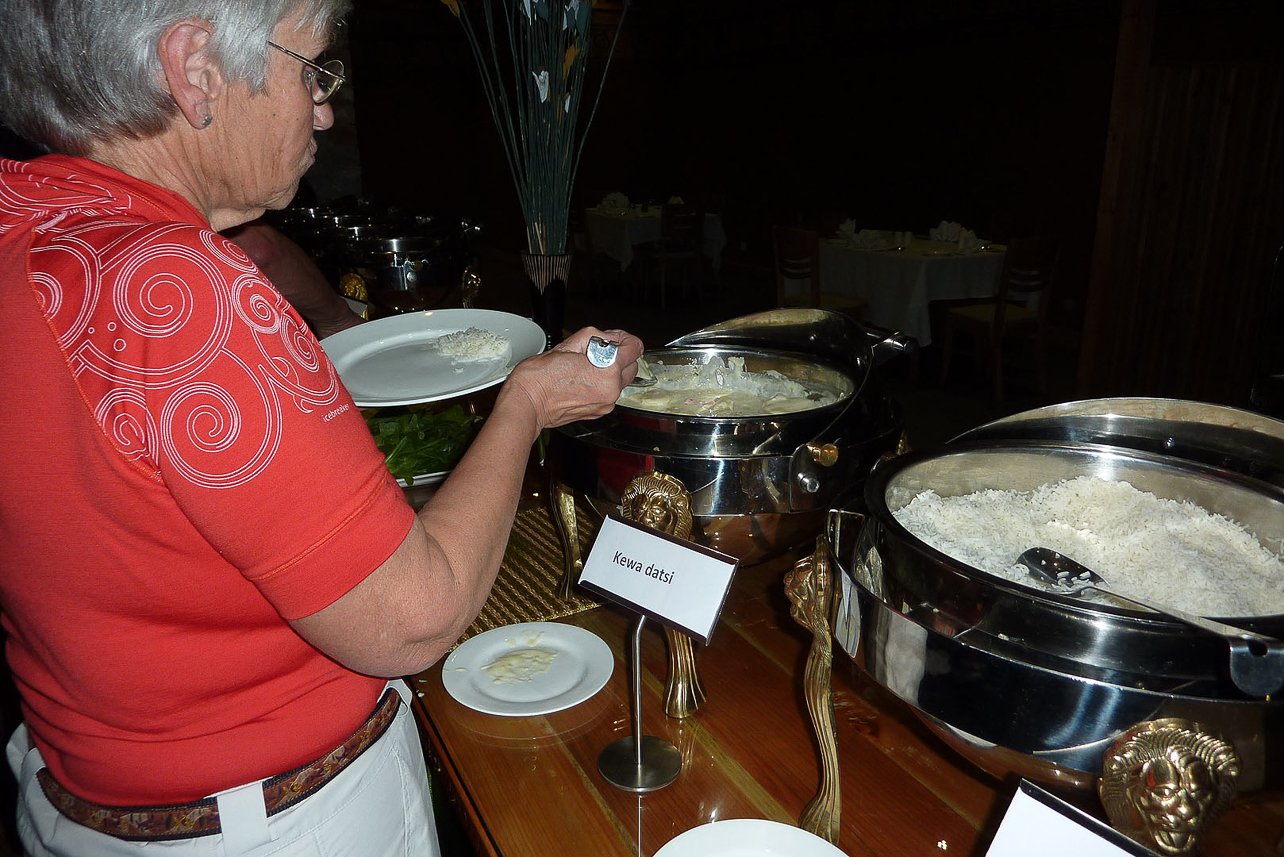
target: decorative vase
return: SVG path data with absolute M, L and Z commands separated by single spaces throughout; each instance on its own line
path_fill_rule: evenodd
M 531 281 L 531 291 L 534 320 L 546 334 L 546 346 L 551 347 L 564 339 L 564 322 L 566 293 L 573 254 L 534 254 L 523 251 L 521 255 L 524 268 Z

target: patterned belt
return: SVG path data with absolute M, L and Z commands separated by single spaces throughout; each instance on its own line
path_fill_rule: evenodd
M 55 781 L 45 767 L 36 775 L 46 797 L 61 814 L 73 821 L 110 836 L 131 841 L 186 839 L 216 834 L 221 831 L 218 806 L 216 798 L 206 798 L 189 803 L 146 807 L 108 807 L 79 798 Z M 306 765 L 263 781 L 264 800 L 268 817 L 278 813 L 297 803 L 327 784 L 381 737 L 395 718 L 401 701 L 398 693 L 390 688 L 385 693 L 369 718 L 345 741 L 326 755 Z

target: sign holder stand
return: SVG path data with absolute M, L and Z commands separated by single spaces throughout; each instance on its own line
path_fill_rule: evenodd
M 646 620 L 646 615 L 638 614 L 633 630 L 631 673 L 633 735 L 613 741 L 599 754 L 598 769 L 602 776 L 610 783 L 620 789 L 637 793 L 651 792 L 664 788 L 675 780 L 681 768 L 681 756 L 675 745 L 659 737 L 642 734 L 642 675 L 640 655 L 642 630 Z

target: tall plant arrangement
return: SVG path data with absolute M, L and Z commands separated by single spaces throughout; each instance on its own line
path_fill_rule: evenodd
M 624 1 L 587 121 L 581 127 L 577 119 L 585 87 L 592 7 L 590 0 L 441 0 L 460 21 L 480 71 L 484 92 L 502 143 L 523 211 L 528 251 L 533 254 L 562 254 L 566 247 L 571 193 L 588 129 L 595 114 L 630 0 Z

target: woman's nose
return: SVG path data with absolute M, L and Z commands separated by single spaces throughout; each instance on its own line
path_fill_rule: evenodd
M 314 106 L 314 121 L 313 126 L 315 130 L 326 130 L 334 124 L 334 114 L 332 105 L 328 102 Z

